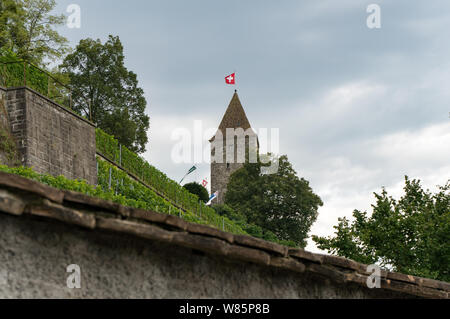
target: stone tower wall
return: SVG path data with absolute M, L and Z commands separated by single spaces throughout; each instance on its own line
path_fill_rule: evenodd
M 220 138 L 216 138 L 212 141 L 211 148 L 211 192 L 219 191 L 218 199 L 213 200 L 213 204 L 223 204 L 224 202 L 228 183 L 232 174 L 244 165 L 243 159 L 245 160 L 246 152 L 248 154 L 251 145 L 253 145 L 252 139 L 257 142 L 257 137 L 254 133 L 249 136 L 239 137 L 241 138 L 234 137 L 234 142 L 227 146 L 226 137 L 221 140 L 223 140 L 223 144 L 217 142 Z M 234 157 L 230 156 L 233 150 Z M 222 154 L 217 150 L 222 149 Z M 244 145 L 244 147 L 239 147 L 240 145 Z

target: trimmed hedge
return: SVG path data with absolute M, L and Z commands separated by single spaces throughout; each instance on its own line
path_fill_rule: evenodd
M 189 213 L 180 213 L 178 209 L 157 195 L 152 191 L 139 183 L 132 180 L 127 175 L 106 162 L 99 161 L 99 176 L 100 184 L 96 187 L 83 180 L 70 180 L 61 175 L 56 177 L 45 174 L 40 174 L 27 167 L 9 167 L 4 165 L 0 165 L 0 171 L 19 175 L 59 189 L 80 192 L 88 195 L 115 202 L 125 206 L 150 210 L 179 216 L 188 221 L 197 223 L 206 224 L 201 219 Z M 115 183 L 118 180 L 124 181 L 121 187 L 123 194 L 119 194 L 116 188 L 108 189 L 109 167 L 111 167 Z M 108 173 L 108 180 L 104 177 Z
M 0 55 L 0 85 L 6 87 L 19 87 L 26 86 L 53 100 L 54 101 L 59 104 L 70 108 L 70 90 L 62 85 L 58 84 L 49 74 L 28 62 L 20 60 L 11 54 L 7 54 L 5 55 Z
M 191 193 L 176 182 L 160 171 L 136 154 L 128 149 L 124 146 L 120 146 L 117 140 L 112 136 L 97 128 L 96 133 L 96 139 L 97 151 L 108 159 L 156 190 L 167 198 L 172 203 L 188 211 L 197 216 L 201 214 L 202 218 L 206 223 L 233 233 L 245 233 L 242 229 L 229 219 L 222 220 L 213 209 L 207 206 L 195 195 Z
M 47 96 L 48 92 L 48 84 L 49 82 L 48 77 L 45 73 L 31 65 L 25 62 L 19 61 L 12 63 L 3 64 L 3 63 L 15 61 L 9 57 L 0 57 L 0 85 L 7 87 L 18 87 L 23 86 L 27 86 L 42 94 Z
M 132 207 L 133 207 L 151 210 L 162 213 L 175 215 L 179 216 L 188 221 L 199 223 L 204 223 L 200 218 L 189 212 L 183 212 L 161 197 L 147 187 L 129 177 L 128 174 L 105 161 L 97 159 L 98 165 L 98 186 L 106 193 L 123 196 L 129 200 L 134 202 Z M 111 171 L 111 186 L 109 179 L 110 169 Z

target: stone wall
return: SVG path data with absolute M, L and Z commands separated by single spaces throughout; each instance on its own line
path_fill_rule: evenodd
M 206 226 L 187 222 L 178 217 L 132 208 L 73 192 L 63 191 L 14 175 L 0 172 L 0 298 L 234 298 L 449 298 L 450 283 L 385 271 L 380 272 L 380 288 L 367 287 L 367 279 L 371 274 L 365 265 L 340 257 L 312 253 L 301 249 L 295 249 L 247 236 L 228 233 Z M 81 288 L 67 288 L 68 271 L 67 267 L 74 264 L 80 267 Z
M 214 204 L 223 204 L 224 202 L 228 184 L 231 176 L 234 172 L 243 167 L 243 158 L 244 160 L 247 152 L 247 156 L 250 149 L 255 149 L 255 155 L 258 151 L 257 144 L 258 142 L 256 134 L 251 130 L 247 132 L 248 136 L 232 137 L 233 142 L 227 143 L 227 137 L 222 135 L 222 133 L 216 133 L 215 137 L 211 141 L 211 163 L 210 167 L 211 175 L 211 192 L 219 191 L 219 198 L 213 201 Z M 223 142 L 219 143 L 221 139 Z
M 354 285 L 341 286 L 312 275 L 300 275 L 290 271 L 276 270 L 256 264 L 234 261 L 212 255 L 206 255 L 189 249 L 112 233 L 100 233 L 84 230 L 53 222 L 0 215 L 0 272 L 4 275 L 3 286 L 0 282 L 0 298 L 384 298 L 394 297 L 403 298 L 408 296 L 383 290 L 370 290 Z M 69 274 L 66 270 L 71 263 L 80 266 L 81 282 L 81 289 L 69 289 L 66 284 Z
M 5 126 L 9 126 L 9 122 L 4 110 L 6 110 L 6 89 L 0 87 L 0 125 L 4 127 Z
M 15 141 L 10 132 L 10 125 L 8 113 L 6 107 L 6 89 L 0 87 L 0 165 L 6 165 L 11 166 L 16 164 L 15 147 Z
M 63 175 L 70 179 L 84 179 L 92 184 L 96 184 L 97 177 L 95 156 L 96 152 L 95 133 L 95 125 L 67 109 L 59 105 L 31 89 L 22 87 L 23 88 L 7 88 L 7 107 L 10 119 L 11 131 L 17 142 L 22 164 L 26 166 L 33 167 L 35 171 L 55 175 Z

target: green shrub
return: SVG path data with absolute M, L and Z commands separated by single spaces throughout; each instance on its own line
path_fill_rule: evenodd
M 198 196 L 192 194 L 186 189 L 144 160 L 143 158 L 132 152 L 125 147 L 119 145 L 118 141 L 112 136 L 97 128 L 96 133 L 96 140 L 97 150 L 100 154 L 121 167 L 129 174 L 137 178 L 165 197 L 172 203 L 201 217 L 204 222 L 227 231 L 234 233 L 245 233 L 241 228 L 226 217 L 222 218 L 211 208 L 200 202 Z
M 200 200 L 204 203 L 208 202 L 209 198 L 209 196 L 208 192 L 205 187 L 204 187 L 200 184 L 196 182 L 192 182 L 184 185 L 183 184 L 183 188 L 187 189 L 190 193 L 198 196 L 199 200 Z
M 229 206 L 225 204 L 218 205 L 214 205 L 213 208 L 219 216 L 225 216 L 228 218 L 240 227 L 249 235 L 258 238 L 288 246 L 294 247 L 298 246 L 292 241 L 279 240 L 275 234 L 269 230 L 265 230 L 261 227 L 257 225 L 253 224 L 247 222 L 246 216 L 235 210 Z
M 18 154 L 16 144 L 14 139 L 11 135 L 8 130 L 4 128 L 2 124 L 0 122 L 0 152 L 4 153 L 10 165 L 19 165 Z
M 24 61 L 20 60 L 11 52 L 4 52 L 0 57 L 0 83 L 5 87 L 14 87 L 27 86 L 46 96 L 47 96 L 49 79 L 47 75 L 36 67 Z

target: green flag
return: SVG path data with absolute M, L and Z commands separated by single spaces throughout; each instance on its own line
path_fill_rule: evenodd
M 181 185 L 181 183 L 187 175 L 191 174 L 191 173 L 197 169 L 195 165 L 194 166 L 189 169 L 189 170 L 181 180 L 180 183 Z

